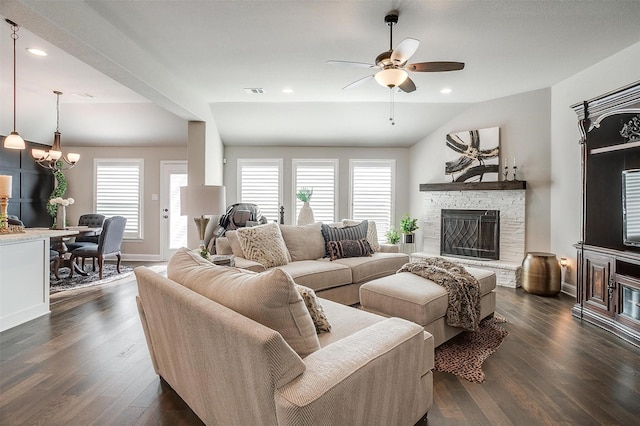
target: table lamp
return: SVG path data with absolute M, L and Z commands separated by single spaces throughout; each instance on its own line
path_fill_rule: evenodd
M 222 214 L 226 207 L 225 186 L 201 185 L 187 186 L 180 188 L 181 200 L 181 215 L 193 216 L 197 227 L 200 243 L 200 251 L 205 249 L 204 241 L 206 228 L 210 220 L 206 215 Z
M 8 215 L 7 210 L 8 204 L 8 200 L 12 195 L 12 175 L 0 175 L 0 229 L 8 229 Z

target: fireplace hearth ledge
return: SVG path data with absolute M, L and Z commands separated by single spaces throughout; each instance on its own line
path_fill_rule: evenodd
M 443 256 L 436 254 L 424 252 L 416 252 L 411 254 L 411 261 L 413 262 L 432 257 L 441 257 L 451 261 L 459 263 L 465 266 L 475 267 L 492 271 L 496 274 L 496 283 L 498 286 L 516 288 L 521 286 L 521 264 L 500 261 L 464 258 Z

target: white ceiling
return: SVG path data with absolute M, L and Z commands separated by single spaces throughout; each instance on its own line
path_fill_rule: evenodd
M 55 125 L 55 89 L 65 93 L 61 100 L 61 129 L 64 145 L 185 145 L 188 120 L 214 119 L 225 145 L 411 146 L 472 103 L 548 87 L 639 41 L 640 1 L 512 1 L 125 1 L 0 1 L 0 14 L 21 25 L 18 47 L 18 131 L 29 140 L 50 143 Z M 445 73 L 412 73 L 417 91 L 395 94 L 395 127 L 389 123 L 389 91 L 373 81 L 346 92 L 340 88 L 370 73 L 367 69 L 348 69 L 326 65 L 327 59 L 370 62 L 389 47 L 389 33 L 383 17 L 393 9 L 399 10 L 399 23 L 394 29 L 394 46 L 407 36 L 420 39 L 420 46 L 410 62 L 445 60 L 466 62 L 464 71 Z M 0 21 L 1 134 L 11 132 L 12 46 L 9 24 Z M 26 53 L 25 47 L 43 47 L 50 55 L 43 59 Z M 248 95 L 243 88 L 264 88 L 265 95 Z M 69 93 L 89 93 L 94 99 L 76 98 Z M 445 85 L 454 90 L 449 95 L 439 93 Z M 292 88 L 293 94 L 282 93 L 283 88 Z

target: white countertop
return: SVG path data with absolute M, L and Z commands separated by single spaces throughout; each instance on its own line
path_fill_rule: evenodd
M 0 234 L 0 244 L 19 241 L 38 239 L 47 237 L 51 238 L 52 237 L 68 236 L 77 235 L 79 231 L 72 229 L 74 228 L 63 230 L 57 230 L 45 228 L 25 228 L 23 233 L 4 234 Z

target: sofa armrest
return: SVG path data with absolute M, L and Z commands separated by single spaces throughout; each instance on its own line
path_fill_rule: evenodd
M 380 244 L 380 252 L 393 253 L 399 253 L 399 245 L 395 244 Z
M 423 328 L 411 322 L 397 318 L 388 318 L 312 353 L 304 359 L 306 368 L 303 374 L 276 390 L 276 410 L 279 424 L 303 425 L 326 424 L 414 424 L 431 404 L 431 384 L 424 386 L 425 339 Z M 427 408 L 415 420 L 416 413 L 423 407 Z M 427 373 L 428 381 L 432 377 Z

